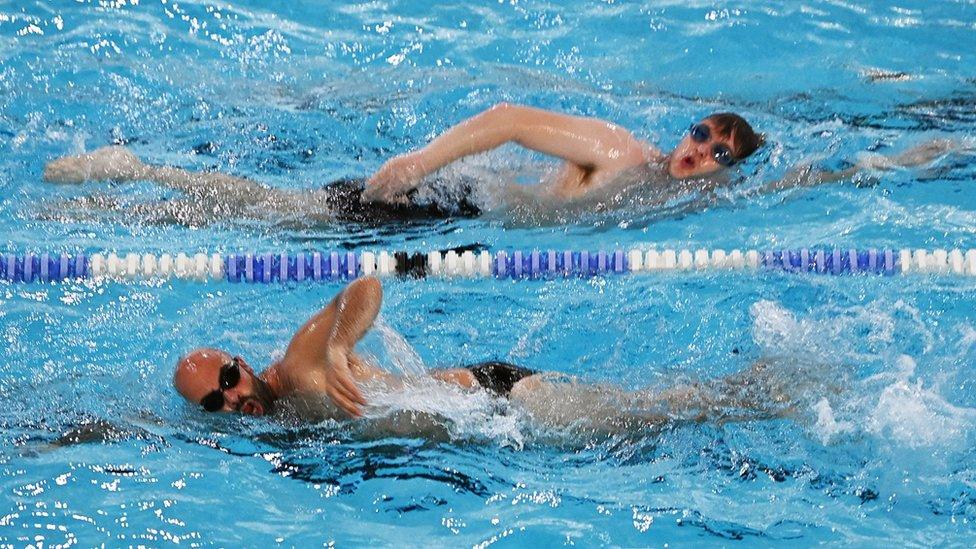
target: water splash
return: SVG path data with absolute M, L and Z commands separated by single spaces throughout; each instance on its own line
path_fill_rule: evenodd
M 973 429 L 976 418 L 976 409 L 959 407 L 948 402 L 935 385 L 926 386 L 926 381 L 916 375 L 916 361 L 912 358 L 903 354 L 897 361 L 895 372 L 879 374 L 867 381 L 865 385 L 875 382 L 891 382 L 882 387 L 875 403 L 868 411 L 864 427 L 868 432 L 913 448 L 945 444 L 966 439 L 965 435 Z
M 374 324 L 375 331 L 380 337 L 387 357 L 397 373 L 408 378 L 419 378 L 426 376 L 427 368 L 422 359 L 419 355 L 403 336 L 387 323 L 382 316 L 378 316 Z
M 920 350 L 924 353 L 932 347 L 935 336 L 925 328 L 913 307 L 900 301 L 893 307 L 883 307 L 876 303 L 848 308 L 822 317 L 798 318 L 775 301 L 759 301 L 752 306 L 754 339 L 767 352 L 781 354 L 796 349 L 821 357 L 829 357 L 838 364 L 857 364 L 862 368 L 872 362 L 880 362 L 881 371 L 856 382 L 846 391 L 819 397 L 809 408 L 814 417 L 811 427 L 816 437 L 826 444 L 845 438 L 868 435 L 899 445 L 915 448 L 947 444 L 966 439 L 976 425 L 976 409 L 952 405 L 940 391 L 940 387 L 918 374 L 916 359 L 898 351 L 900 341 L 923 335 L 928 344 Z M 875 345 L 869 350 L 865 350 L 865 340 Z M 962 333 L 963 342 L 969 336 Z

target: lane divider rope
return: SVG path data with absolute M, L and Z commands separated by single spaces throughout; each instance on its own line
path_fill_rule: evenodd
M 216 254 L 92 254 L 0 254 L 0 281 L 28 283 L 58 281 L 68 279 L 137 279 L 172 278 L 189 280 L 258 283 L 349 280 L 365 275 L 412 277 L 478 277 L 504 279 L 525 279 L 587 277 L 637 273 L 721 270 L 769 270 L 837 275 L 861 273 L 883 275 L 922 273 L 976 276 L 976 250 L 874 249 L 801 249 L 755 250 L 619 249 L 610 251 L 562 250 L 501 250 L 494 253 L 466 251 L 431 251 L 426 253 L 398 251 L 332 252 Z

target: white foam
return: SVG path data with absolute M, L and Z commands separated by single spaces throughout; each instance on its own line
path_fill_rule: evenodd
M 423 426 L 430 421 L 442 428 L 446 428 L 452 439 L 488 439 L 501 445 L 520 448 L 524 445 L 525 416 L 510 408 L 506 400 L 497 398 L 484 391 L 467 391 L 459 387 L 424 376 L 405 380 L 402 386 L 395 388 L 364 387 L 363 391 L 369 405 L 365 412 L 367 417 L 381 420 L 399 412 L 417 413 L 428 419 L 416 421 L 417 436 L 430 429 Z
M 873 360 L 877 358 L 877 348 L 908 346 L 910 341 L 917 340 L 925 352 L 931 351 L 935 342 L 935 336 L 923 320 L 917 308 L 900 300 L 893 302 L 876 301 L 866 305 L 840 309 L 820 309 L 817 314 L 822 315 L 798 319 L 794 314 L 778 303 L 761 299 L 750 307 L 750 312 L 753 317 L 753 336 L 756 343 L 769 355 L 793 354 L 796 349 L 803 349 L 807 355 L 813 353 L 835 362 L 845 359 L 851 361 Z
M 835 440 L 838 436 L 855 431 L 855 426 L 852 422 L 844 421 L 838 421 L 828 399 L 824 396 L 813 406 L 813 410 L 816 414 L 816 433 L 823 443 L 827 444 Z
M 892 383 L 883 387 L 876 403 L 866 419 L 866 431 L 912 447 L 928 446 L 958 440 L 971 429 L 976 418 L 976 410 L 952 405 L 933 387 L 926 387 L 922 379 L 915 377 L 916 362 L 910 357 L 904 355 L 898 358 L 896 378 Z
M 852 365 L 880 361 L 881 372 L 844 386 L 831 388 L 830 383 L 809 385 L 805 389 L 824 393 L 803 395 L 816 401 L 809 407 L 814 416 L 812 430 L 823 443 L 830 443 L 847 434 L 867 434 L 884 439 L 894 444 L 913 448 L 945 444 L 963 440 L 976 424 L 976 409 L 955 406 L 945 399 L 938 387 L 918 376 L 916 360 L 900 351 L 907 341 L 919 340 L 925 353 L 940 343 L 923 321 L 915 308 L 901 301 L 889 304 L 879 302 L 833 311 L 820 311 L 824 316 L 799 318 L 777 302 L 762 300 L 751 306 L 754 339 L 766 355 L 795 357 L 798 364 L 805 357 L 814 356 L 823 366 L 812 363 L 803 369 L 840 367 L 853 370 Z M 965 349 L 975 338 L 973 328 L 963 327 L 959 344 Z
M 386 355 L 396 373 L 403 376 L 402 383 L 394 387 L 363 387 L 364 396 L 370 404 L 366 415 L 375 419 L 386 417 L 398 412 L 415 412 L 439 417 L 453 439 L 485 438 L 506 446 L 521 448 L 524 443 L 525 415 L 508 406 L 507 399 L 497 398 L 484 391 L 471 391 L 434 379 L 427 374 L 427 368 L 419 355 L 403 336 L 380 318 L 374 324 L 375 331 L 379 336 Z
M 771 348 L 778 347 L 785 340 L 795 340 L 799 325 L 794 315 L 776 302 L 761 299 L 750 307 L 750 313 L 753 317 L 753 337 L 756 343 L 764 347 Z
M 405 338 L 384 321 L 383 316 L 379 316 L 374 323 L 374 329 L 379 336 L 390 360 L 400 375 L 408 377 L 419 377 L 425 375 L 427 369 L 422 359 Z

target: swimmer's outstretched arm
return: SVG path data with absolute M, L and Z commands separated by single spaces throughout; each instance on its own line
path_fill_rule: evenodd
M 397 157 L 387 162 L 370 178 L 364 197 L 373 200 L 392 201 L 416 186 L 423 177 L 463 157 L 487 151 L 513 141 L 527 148 L 565 160 L 579 169 L 591 174 L 602 171 L 620 171 L 643 164 L 661 155 L 652 146 L 635 138 L 628 130 L 604 120 L 567 115 L 530 107 L 501 103 L 451 128 L 423 148 Z
M 791 170 L 781 179 L 767 183 L 756 190 L 754 194 L 762 194 L 800 187 L 809 187 L 857 178 L 869 170 L 883 170 L 918 167 L 930 163 L 938 157 L 950 152 L 964 150 L 966 146 L 956 141 L 945 139 L 937 139 L 910 148 L 900 153 L 889 156 L 879 154 L 863 155 L 853 167 L 838 171 L 818 170 L 807 164 Z
M 251 180 L 219 173 L 194 172 L 175 167 L 147 165 L 127 149 L 119 146 L 102 147 L 89 153 L 63 157 L 48 163 L 45 167 L 43 177 L 45 181 L 56 183 L 80 183 L 88 181 L 113 181 L 122 182 L 140 180 L 149 181 L 196 196 L 218 196 L 226 200 L 252 200 L 268 195 L 268 189 Z
M 382 299 L 382 286 L 376 277 L 364 277 L 351 283 L 324 308 L 307 321 L 294 335 L 278 368 L 286 385 L 292 390 L 297 391 L 324 393 L 338 406 L 351 416 L 356 417 L 361 415 L 359 406 L 367 404 L 355 383 L 354 377 L 381 377 L 383 373 L 369 366 L 356 355 L 353 350 L 356 344 L 371 326 L 379 312 Z

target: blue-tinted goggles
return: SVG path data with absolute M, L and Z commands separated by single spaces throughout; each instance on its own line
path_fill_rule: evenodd
M 730 167 L 736 164 L 737 161 L 729 147 L 721 143 L 717 143 L 712 146 L 712 154 L 717 163 L 725 167 Z M 689 129 L 689 133 L 693 141 L 700 143 L 707 142 L 711 137 L 711 131 L 708 125 L 697 123 L 691 125 Z

